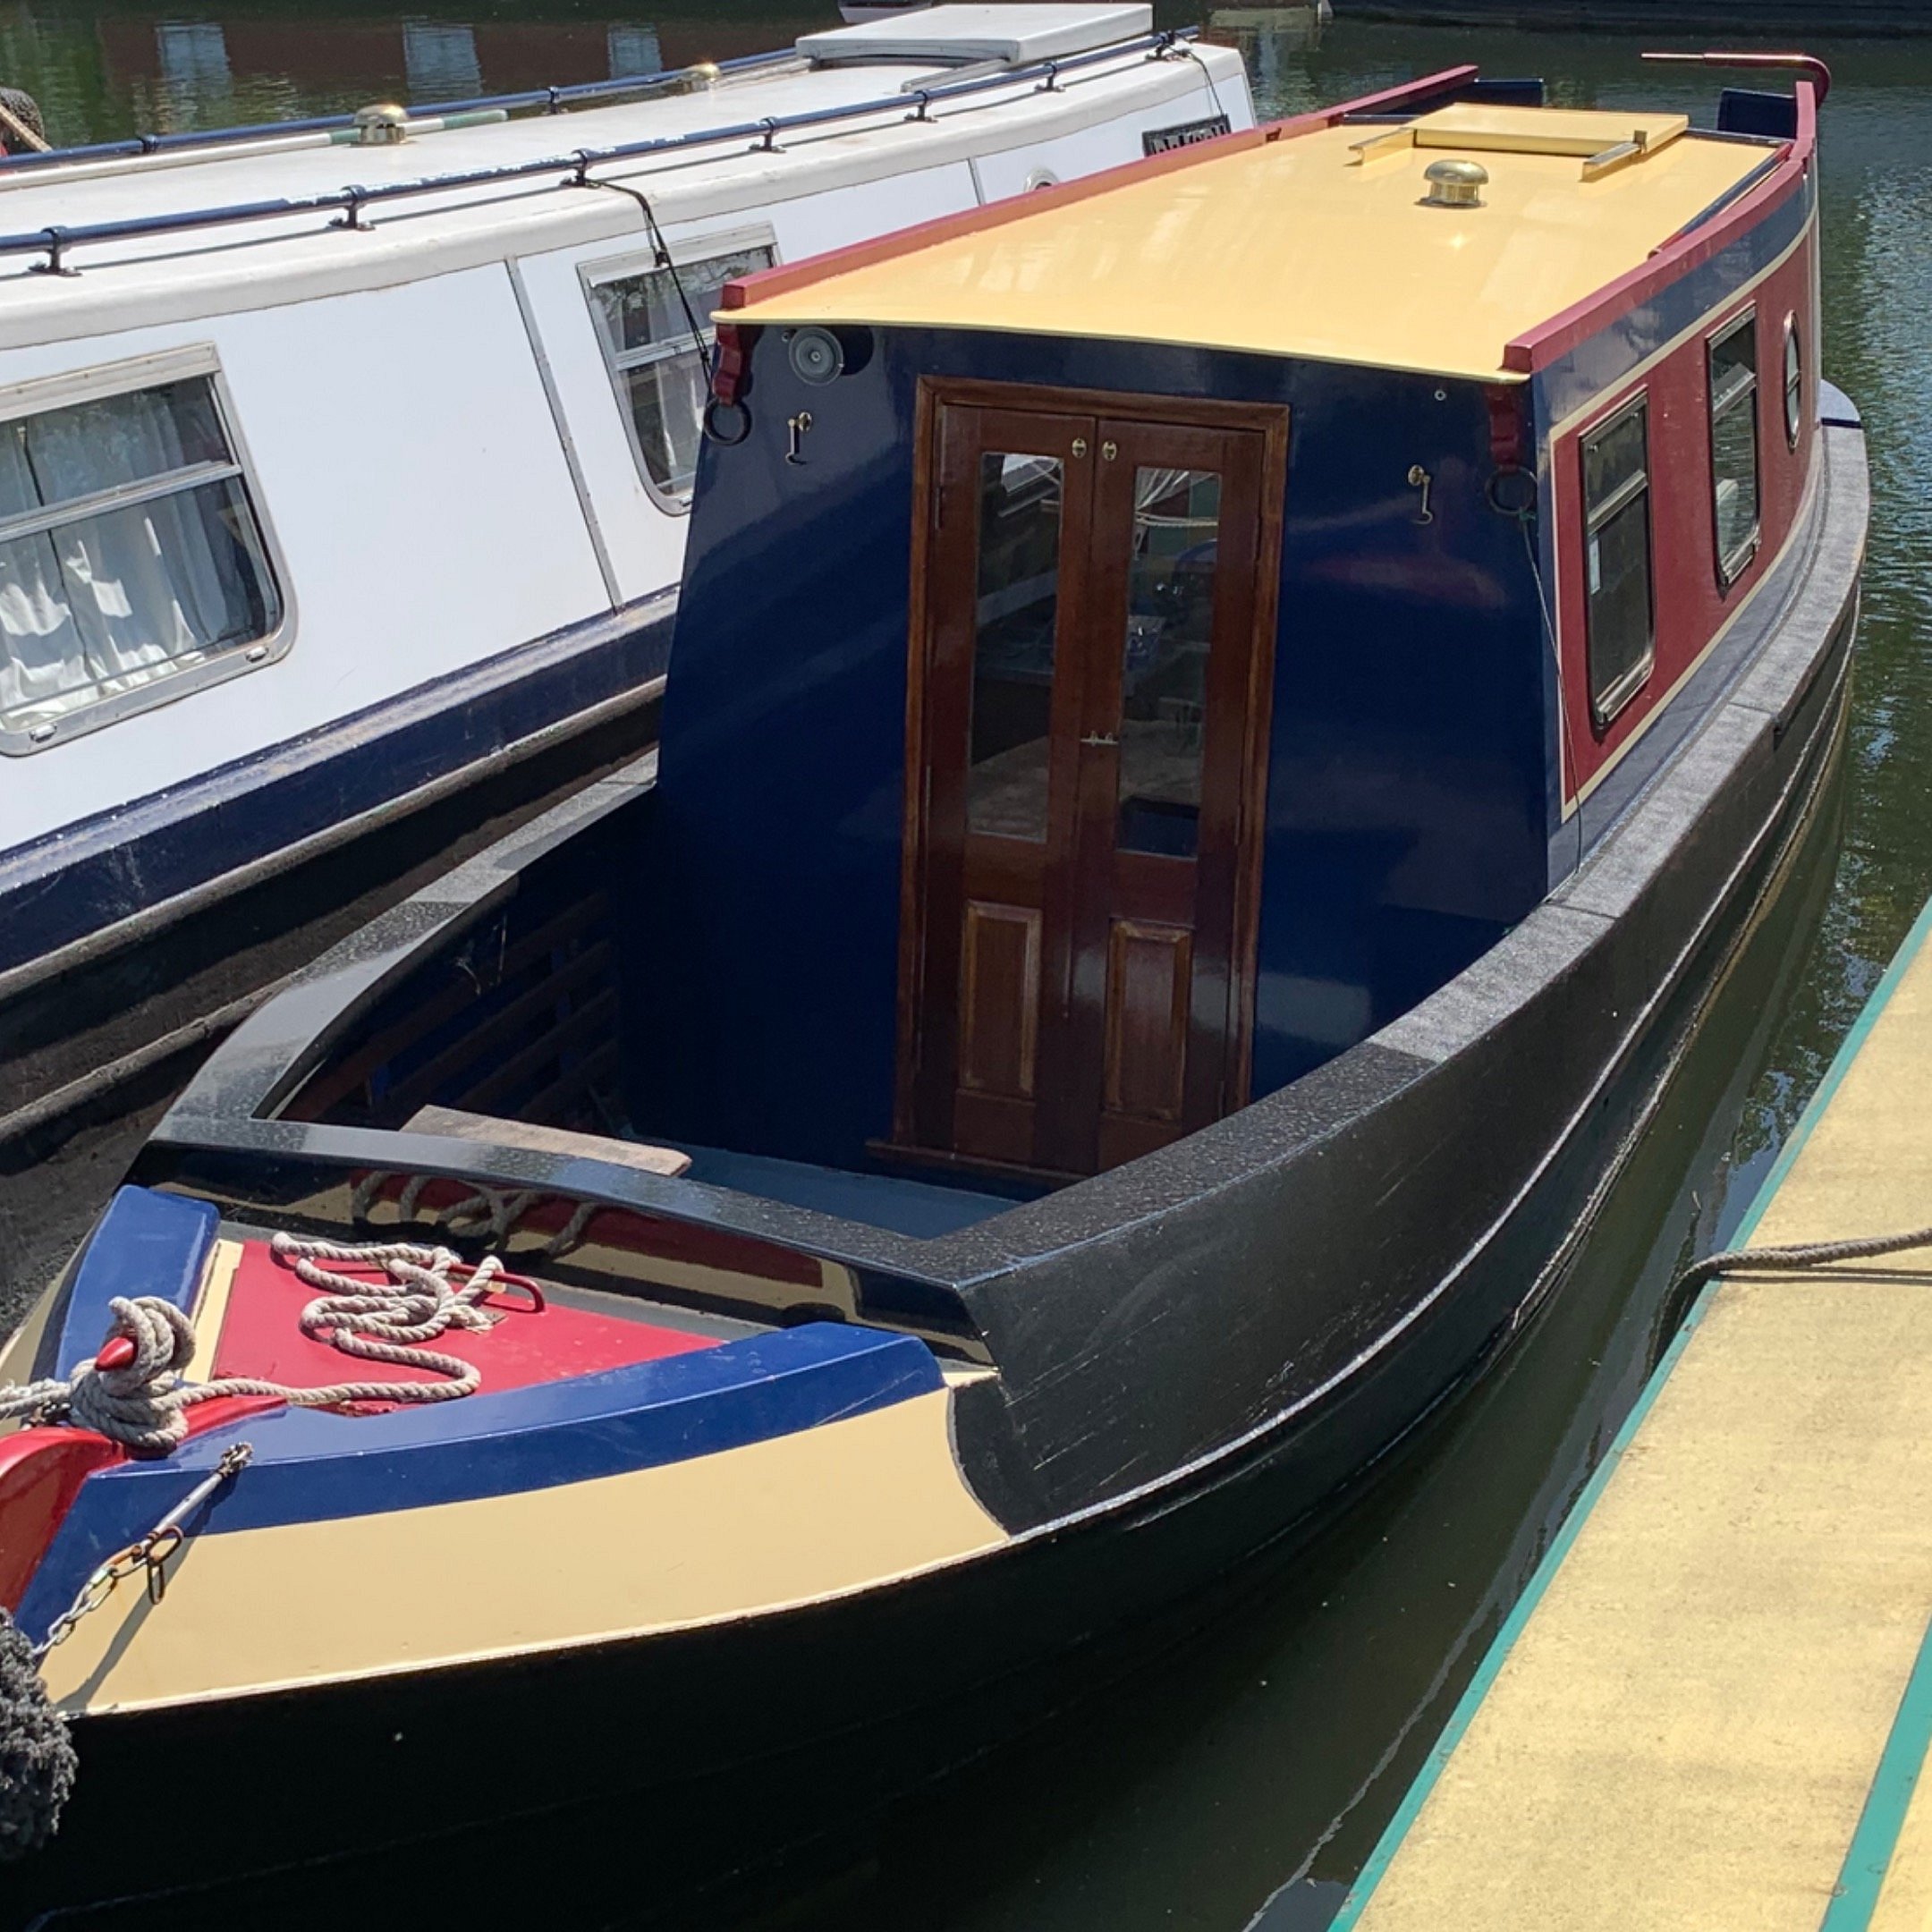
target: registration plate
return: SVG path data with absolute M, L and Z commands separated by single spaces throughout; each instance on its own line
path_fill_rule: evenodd
M 1230 118 L 1224 114 L 1165 128 L 1142 131 L 1143 154 L 1149 156 L 1210 140 L 1231 131 Z

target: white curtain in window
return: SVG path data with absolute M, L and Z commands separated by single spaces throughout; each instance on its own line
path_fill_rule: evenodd
M 235 639 L 258 607 L 243 578 L 244 564 L 224 518 L 240 513 L 233 484 L 219 481 L 59 526 L 53 530 L 0 545 L 0 715 L 15 726 L 59 716 L 112 691 L 146 682 L 182 657 Z M 184 447 L 176 390 L 130 394 L 28 419 L 0 430 L 0 516 L 12 516 L 111 487 L 162 474 L 226 452 L 206 446 L 207 422 L 188 424 L 196 446 Z

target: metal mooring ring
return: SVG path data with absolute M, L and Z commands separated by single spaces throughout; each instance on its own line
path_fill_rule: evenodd
M 751 421 L 748 410 L 741 403 L 713 398 L 707 404 L 703 417 L 703 427 L 706 436 L 724 446 L 733 447 L 743 443 L 750 434 Z
M 1485 495 L 1489 506 L 1499 514 L 1521 521 L 1534 516 L 1537 504 L 1537 485 L 1533 474 L 1519 464 L 1496 469 L 1485 484 Z M 1518 493 L 1505 487 L 1513 484 L 1521 484 L 1520 501 L 1513 500 Z

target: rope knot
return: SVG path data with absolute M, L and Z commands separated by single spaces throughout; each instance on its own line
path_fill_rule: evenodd
M 77 1364 L 66 1392 L 65 1407 L 72 1422 L 100 1432 L 138 1452 L 164 1453 L 184 1438 L 188 1423 L 176 1394 L 177 1377 L 194 1354 L 196 1332 L 187 1314 L 160 1297 L 114 1298 L 109 1302 L 110 1325 L 107 1343 L 123 1337 L 134 1344 L 132 1359 L 115 1368 L 100 1368 L 97 1357 Z

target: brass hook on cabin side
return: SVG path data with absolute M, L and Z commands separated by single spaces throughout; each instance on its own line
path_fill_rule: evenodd
M 1421 491 L 1419 513 L 1413 520 L 1416 524 L 1422 526 L 1430 525 L 1435 520 L 1429 503 L 1433 482 L 1432 475 L 1420 463 L 1411 464 L 1407 473 L 1407 481 L 1410 486 Z
M 789 418 L 787 423 L 789 445 L 785 459 L 786 464 L 802 466 L 805 460 L 801 453 L 802 437 L 812 427 L 812 418 L 809 412 L 802 411 Z

